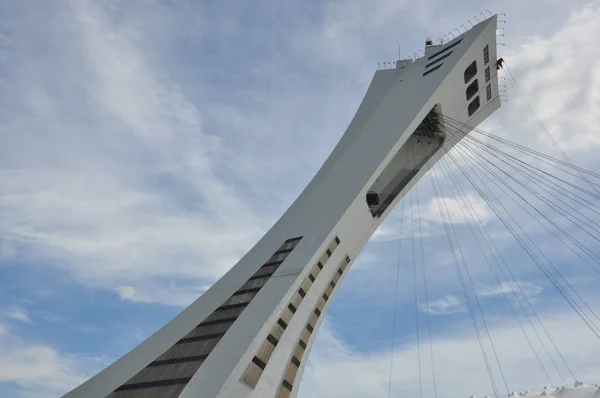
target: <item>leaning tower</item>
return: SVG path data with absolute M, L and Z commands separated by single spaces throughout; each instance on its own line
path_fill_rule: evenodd
M 496 17 L 492 17 L 443 45 L 426 44 L 424 57 L 416 60 L 398 60 L 394 69 L 377 70 L 360 106 L 345 133 L 327 160 L 299 197 L 258 243 L 213 286 L 175 318 L 123 357 L 67 394 L 63 398 L 268 398 L 296 396 L 311 347 L 333 296 L 353 262 L 373 233 L 398 202 L 460 136 L 447 141 L 442 114 L 472 127 L 476 126 L 500 107 L 496 69 Z

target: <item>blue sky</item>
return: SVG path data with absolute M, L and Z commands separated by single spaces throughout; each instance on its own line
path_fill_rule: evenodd
M 506 2 L 439 1 L 413 2 L 382 0 L 251 2 L 221 1 L 11 0 L 0 3 L 0 284 L 0 397 L 57 397 L 130 350 L 189 304 L 242 256 L 283 213 L 316 172 L 346 128 L 366 90 L 378 62 L 395 60 L 399 43 L 407 57 L 421 48 L 425 37 L 439 37 L 487 9 L 508 14 L 500 50 L 528 98 L 564 150 L 582 167 L 597 171 L 600 139 L 594 128 L 600 121 L 600 49 L 592 38 L 600 36 L 600 7 L 580 1 Z M 317 339 L 300 391 L 300 397 L 387 397 L 400 215 L 398 208 L 370 241 L 338 292 Z M 428 177 L 419 186 L 437 380 L 440 396 L 492 395 L 432 193 Z M 581 380 L 598 381 L 597 341 L 518 247 L 475 192 L 467 191 L 561 351 Z M 448 192 L 446 201 L 461 239 L 511 389 L 534 389 L 547 384 L 461 219 L 459 201 Z M 409 207 L 406 203 L 393 377 L 394 394 L 418 393 Z M 481 128 L 559 157 L 508 84 L 508 102 Z M 595 289 L 599 280 L 532 220 L 523 218 L 526 227 L 594 308 L 600 308 Z M 423 359 L 425 393 L 431 395 L 431 366 Z M 427 315 L 420 310 L 421 332 Z

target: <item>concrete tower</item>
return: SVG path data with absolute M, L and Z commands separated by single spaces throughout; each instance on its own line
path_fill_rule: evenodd
M 323 166 L 299 197 L 264 237 L 228 272 L 197 300 L 161 329 L 116 362 L 63 397 L 68 398 L 259 398 L 292 397 L 296 396 L 308 354 L 332 297 L 357 255 L 395 205 L 459 137 L 447 137 L 440 114 L 475 127 L 500 107 L 496 68 L 496 18 L 492 17 L 444 45 L 434 45 L 428 40 L 423 58 L 397 61 L 396 68 L 377 71 L 357 112 L 343 136 Z

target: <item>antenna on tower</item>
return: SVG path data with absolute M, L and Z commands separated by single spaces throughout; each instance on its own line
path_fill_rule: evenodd
M 474 16 L 474 17 L 478 23 L 480 22 L 478 18 L 476 17 L 478 16 Z
M 398 60 L 399 60 L 403 59 L 401 57 L 401 45 L 399 45 L 398 48 Z

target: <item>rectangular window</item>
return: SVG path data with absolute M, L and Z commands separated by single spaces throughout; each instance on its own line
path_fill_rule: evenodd
M 241 380 L 251 387 L 255 387 L 259 380 L 263 370 L 257 365 L 252 361 L 247 368 L 242 376 Z
M 451 44 L 428 57 L 428 60 L 430 60 L 445 52 L 461 43 L 462 41 L 462 37 L 461 39 L 452 44 Z
M 467 87 L 466 92 L 466 98 L 468 102 L 479 90 L 478 81 L 478 80 L 479 79 L 476 79 Z
M 305 347 L 304 349 L 299 343 L 294 351 L 293 356 L 294 356 L 298 358 L 302 358 L 305 351 Z
M 484 65 L 485 64 L 486 66 L 489 62 L 489 47 L 490 46 L 486 45 L 483 50 Z
M 486 90 L 486 95 L 487 101 L 490 101 L 492 97 L 492 92 L 491 85 L 487 85 Z
M 285 330 L 287 328 L 287 324 L 280 318 L 277 323 L 278 323 L 279 326 Z
M 301 336 L 301 340 L 305 341 L 309 341 L 310 339 L 311 334 L 306 328 L 302 330 Z
M 422 74 L 423 77 L 439 69 L 444 64 L 440 64 L 434 67 L 433 67 Z
M 467 83 L 476 75 L 477 71 L 477 66 L 476 61 L 474 61 L 465 69 L 464 74 L 464 82 Z
M 285 329 L 281 326 L 282 325 L 277 324 L 275 325 L 274 325 L 271 331 L 271 334 L 279 340 L 283 335 Z
M 293 316 L 293 314 L 289 308 L 286 308 L 282 313 L 280 319 L 286 323 L 287 325 L 290 322 Z
M 270 333 L 267 337 L 267 341 L 268 341 L 275 346 L 278 344 L 278 340 L 271 334 Z
M 485 81 L 486 83 L 490 81 L 490 70 L 489 65 L 487 68 L 486 66 L 485 73 Z
M 468 106 L 468 115 L 471 116 L 479 109 L 480 105 L 480 98 L 478 95 Z
M 287 390 L 292 391 L 293 386 L 289 382 L 284 379 L 282 383 L 282 386 L 286 388 Z
M 432 61 L 425 65 L 425 69 L 426 69 L 435 64 L 450 56 L 452 53 L 453 52 L 449 52 L 433 61 Z
M 255 364 L 261 369 L 264 370 L 265 366 L 266 368 L 266 363 L 264 363 L 261 359 L 256 356 L 255 356 L 252 361 Z
M 257 352 L 256 356 L 254 357 L 256 358 L 263 362 L 265 365 L 260 368 L 264 370 L 264 367 L 269 360 L 275 349 L 275 346 L 270 342 L 266 340 L 265 340 Z M 260 366 L 261 365 L 255 362 L 256 364 Z

